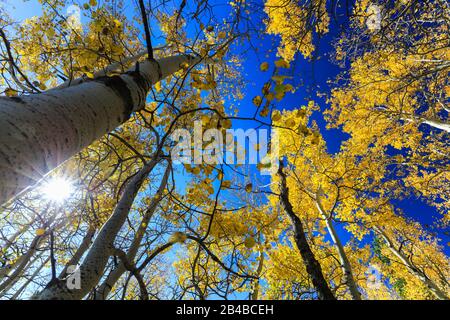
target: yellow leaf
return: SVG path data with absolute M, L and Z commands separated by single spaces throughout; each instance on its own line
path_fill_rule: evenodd
M 245 186 L 245 191 L 249 193 L 252 191 L 252 183 L 250 183 Z
M 249 249 L 254 247 L 256 244 L 256 242 L 254 238 L 253 237 L 249 237 L 245 239 L 244 242 L 245 247 Z
M 260 115 L 260 116 L 265 117 L 267 117 L 270 111 L 268 107 L 267 106 L 267 105 L 261 110 Z
M 252 101 L 255 105 L 255 106 L 259 107 L 261 105 L 262 101 L 262 100 L 261 96 L 255 96 Z
M 285 59 L 281 59 L 276 61 L 275 62 L 276 67 L 281 68 L 288 68 L 290 67 L 289 63 L 284 60 Z
M 45 229 L 40 228 L 36 230 L 35 233 L 37 236 L 41 236 L 45 234 Z
M 300 118 L 301 118 L 305 117 L 306 113 L 306 110 L 302 108 L 300 110 L 299 108 L 296 112 L 296 116 Z
M 13 97 L 17 96 L 17 91 L 14 90 L 10 88 L 9 88 L 4 91 L 4 92 L 7 97 Z
M 287 127 L 291 128 L 295 126 L 296 122 L 295 124 L 295 120 L 291 119 L 288 119 L 286 122 L 286 127 Z
M 281 120 L 281 114 L 278 110 L 274 110 L 274 112 L 272 114 L 272 119 L 273 121 L 277 121 Z
M 122 26 L 122 22 L 117 19 L 113 19 L 115 20 L 113 21 L 116 27 L 116 28 L 120 28 Z
M 187 238 L 186 234 L 185 234 L 181 232 L 174 232 L 170 238 L 170 241 L 174 242 L 183 243 L 185 242 Z
M 276 96 L 272 93 L 268 93 L 266 96 L 266 98 L 268 101 L 272 101 L 275 97 Z
M 269 69 L 269 65 L 268 62 L 264 62 L 262 63 L 261 63 L 260 68 L 261 72 L 262 70 L 263 72 L 268 70 Z
M 158 92 L 162 91 L 161 90 L 161 82 L 160 81 L 158 82 L 154 85 L 155 90 Z
M 231 120 L 227 119 L 225 119 L 222 123 L 223 128 L 228 129 L 229 129 L 232 127 L 232 123 Z
M 225 181 L 222 181 L 222 187 L 225 188 L 230 188 L 231 185 L 231 181 L 227 180 L 223 180 Z

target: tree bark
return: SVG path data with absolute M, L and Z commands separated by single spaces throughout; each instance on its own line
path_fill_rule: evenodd
M 147 210 L 146 211 L 144 216 L 136 233 L 128 251 L 126 255 L 127 260 L 131 263 L 133 263 L 137 253 L 146 229 L 148 224 L 154 213 L 162 197 L 165 188 L 167 184 L 171 168 L 170 163 L 166 169 L 163 177 L 161 181 L 160 185 Z M 113 270 L 106 278 L 96 291 L 94 299 L 97 300 L 105 300 L 108 296 L 111 290 L 115 284 L 127 269 L 122 260 L 121 260 L 116 269 Z
M 132 113 L 144 107 L 148 91 L 152 85 L 179 70 L 183 62 L 191 65 L 199 62 L 201 58 L 185 55 L 164 58 L 156 61 L 147 60 L 128 72 L 110 77 L 102 77 L 65 88 L 39 94 L 17 97 L 0 97 L 0 204 L 2 204 L 37 182 L 46 174 L 66 160 L 102 136 L 128 120 Z
M 350 292 L 351 296 L 353 300 L 361 300 L 361 295 L 357 287 L 356 283 L 354 279 L 352 270 L 351 265 L 345 252 L 344 247 L 341 242 L 333 225 L 331 217 L 327 216 L 320 201 L 320 199 L 316 194 L 316 198 L 315 202 L 321 216 L 325 221 L 328 231 L 336 249 L 339 258 L 340 264 L 343 274 L 343 281 L 347 286 Z
M 303 225 L 299 217 L 296 215 L 290 202 L 285 173 L 283 171 L 283 164 L 281 160 L 279 165 L 278 174 L 280 178 L 280 196 L 281 202 L 287 214 L 290 219 L 294 229 L 294 236 L 296 244 L 300 252 L 300 254 L 305 264 L 306 270 L 317 292 L 319 299 L 324 300 L 336 300 L 336 299 L 326 281 L 321 268 L 320 264 L 315 257 L 308 243 L 304 230 Z
M 422 123 L 426 124 L 435 128 L 446 131 L 448 133 L 450 133 L 450 124 L 440 121 L 436 120 L 432 120 L 426 119 L 428 120 L 423 120 Z
M 96 227 L 92 226 L 90 226 L 87 231 L 86 235 L 83 238 L 80 245 L 77 249 L 73 256 L 71 258 L 66 264 L 63 270 L 60 272 L 59 277 L 61 279 L 65 277 L 69 266 L 75 266 L 77 265 L 84 254 L 88 249 L 89 248 L 96 231 Z

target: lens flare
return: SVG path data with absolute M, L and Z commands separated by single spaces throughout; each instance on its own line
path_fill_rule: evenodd
M 73 187 L 72 182 L 64 178 L 60 177 L 55 177 L 46 182 L 43 186 L 42 191 L 43 196 L 46 200 L 54 202 L 61 203 L 70 197 L 74 191 Z

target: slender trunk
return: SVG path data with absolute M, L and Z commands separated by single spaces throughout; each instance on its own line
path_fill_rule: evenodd
M 258 300 L 259 296 L 260 283 L 259 278 L 255 280 L 254 280 L 253 284 L 254 284 L 253 290 L 251 293 L 251 300 Z M 263 251 L 260 251 L 260 256 L 258 266 L 256 273 L 257 276 L 260 277 L 264 264 L 264 255 Z
M 50 259 L 50 257 L 48 257 L 34 272 L 26 281 L 14 294 L 11 298 L 10 300 L 16 300 L 20 295 L 23 291 L 40 272 L 42 269 Z
M 450 133 L 450 123 L 441 121 L 442 120 L 419 117 L 409 116 L 410 117 L 405 117 L 401 119 L 411 122 L 415 122 L 419 124 L 426 124 L 430 126 L 447 132 Z
M 199 62 L 201 58 L 194 58 L 187 55 L 180 55 L 153 61 L 147 60 L 137 65 L 136 68 L 120 75 L 102 77 L 65 88 L 32 95 L 17 97 L 0 97 L 0 204 L 2 204 L 37 182 L 46 174 L 66 160 L 102 136 L 128 120 L 132 113 L 143 108 L 151 85 L 178 71 L 183 63 L 193 64 Z
M 22 279 L 22 273 L 29 268 L 41 257 L 44 252 L 42 251 L 38 253 L 38 254 L 33 260 L 29 261 L 28 262 L 20 271 L 19 269 L 16 275 L 15 273 L 15 276 L 3 289 L 0 293 L 0 298 L 3 298 L 7 293 L 16 283 Z
M 76 266 L 79 262 L 81 258 L 87 250 L 89 247 L 91 243 L 95 233 L 96 229 L 94 226 L 90 226 L 80 245 L 77 249 L 75 253 L 71 258 L 66 264 L 64 268 L 60 273 L 58 278 L 62 279 L 66 276 L 67 270 L 69 266 Z
M 171 168 L 170 163 L 166 169 L 163 177 L 161 181 L 160 185 L 147 210 L 134 237 L 126 256 L 127 260 L 131 263 L 134 261 L 146 229 L 150 220 L 152 217 L 162 197 L 165 188 L 166 188 Z M 111 290 L 115 284 L 119 279 L 127 270 L 122 260 L 118 265 L 117 268 L 112 271 L 103 282 L 96 291 L 94 299 L 97 300 L 105 300 L 108 296 Z
M 397 249 L 393 243 L 386 234 L 386 233 L 382 231 L 379 227 L 374 227 L 375 232 L 384 240 L 387 246 L 390 250 L 407 268 L 410 272 L 412 274 L 425 284 L 425 285 L 433 294 L 437 299 L 444 300 L 449 300 L 449 297 L 422 271 L 413 265 L 405 255 L 401 251 Z
M 320 264 L 315 257 L 308 243 L 302 223 L 298 216 L 294 213 L 293 208 L 290 202 L 285 173 L 283 171 L 283 164 L 281 160 L 278 173 L 281 181 L 280 186 L 280 196 L 281 202 L 287 214 L 290 219 L 294 229 L 295 241 L 301 256 L 305 264 L 306 270 L 311 279 L 313 285 L 317 291 L 319 299 L 324 300 L 334 300 L 336 299 L 326 281 L 321 268 Z
M 441 121 L 435 120 L 423 120 L 422 123 L 426 124 L 435 128 L 446 131 L 446 132 L 450 133 L 450 124 Z
M 21 256 L 18 260 L 18 262 L 15 266 L 14 272 L 3 281 L 0 285 L 0 293 L 3 293 L 6 289 L 10 287 L 10 286 L 22 272 L 28 264 L 29 263 L 32 256 L 33 256 L 42 240 L 45 236 L 35 236 L 29 248 L 26 253 Z
M 361 300 L 361 295 L 358 289 L 355 281 L 353 275 L 351 265 L 345 252 L 344 247 L 341 242 L 333 225 L 331 217 L 328 217 L 325 212 L 318 196 L 316 196 L 315 202 L 321 217 L 325 220 L 328 231 L 336 249 L 339 259 L 341 268 L 343 273 L 343 279 L 349 290 L 353 300 Z
M 115 250 L 114 245 L 115 238 L 125 222 L 135 198 L 145 179 L 159 161 L 159 154 L 156 154 L 152 160 L 144 165 L 142 169 L 127 183 L 122 195 L 111 216 L 101 229 L 98 234 L 88 253 L 79 268 L 80 278 L 80 289 L 69 289 L 64 281 L 59 279 L 48 284 L 46 288 L 41 293 L 37 295 L 37 299 L 45 300 L 47 299 L 80 300 L 94 288 L 103 275 L 108 260 Z
M 98 71 L 94 73 L 94 78 L 106 76 L 111 73 L 115 73 L 119 72 L 120 74 L 124 69 L 122 68 L 128 68 L 125 66 L 135 63 L 142 57 L 147 54 L 147 50 L 142 50 L 135 55 L 130 57 L 127 57 L 119 62 L 113 63 Z M 52 89 L 47 91 L 55 90 L 77 85 L 85 81 L 84 77 L 71 80 L 68 80 Z
M 12 244 L 14 244 L 16 239 L 21 235 L 27 231 L 34 222 L 36 219 L 37 214 L 34 214 L 28 223 L 24 225 L 17 231 L 12 235 L 5 240 L 6 242 L 2 249 L 6 252 L 6 250 L 10 248 Z M 0 278 L 2 277 L 0 274 Z M 1 275 L 1 271 L 0 273 Z

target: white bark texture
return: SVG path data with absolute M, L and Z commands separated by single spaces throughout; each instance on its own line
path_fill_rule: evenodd
M 409 271 L 412 274 L 425 284 L 425 285 L 436 298 L 442 300 L 449 300 L 449 298 L 444 291 L 441 290 L 438 285 L 427 276 L 423 271 L 419 269 L 415 266 L 411 262 L 401 251 L 396 248 L 394 244 L 384 231 L 377 227 L 374 227 L 375 232 L 384 240 L 387 246 L 390 250 L 400 261 Z
M 96 231 L 96 227 L 91 225 L 87 231 L 87 232 L 76 251 L 69 261 L 66 264 L 63 270 L 59 273 L 59 278 L 63 278 L 67 275 L 67 271 L 70 266 L 74 266 L 78 265 L 79 262 L 84 254 L 89 248 L 91 244 L 93 238 Z
M 179 70 L 182 63 L 198 63 L 200 59 L 185 55 L 178 55 L 154 61 L 147 60 L 139 65 L 139 70 L 133 69 L 123 74 L 110 77 L 101 77 L 72 86 L 39 94 L 17 97 L 0 97 L 0 204 L 2 204 L 37 182 L 47 173 L 93 142 L 129 119 L 131 113 L 144 107 L 148 91 L 152 85 Z
M 129 262 L 134 263 L 139 248 L 147 226 L 163 196 L 163 193 L 166 187 L 171 169 L 170 163 L 166 169 L 158 189 L 145 213 L 143 218 L 126 255 Z M 118 265 L 106 278 L 96 291 L 95 296 L 95 300 L 105 300 L 109 294 L 114 285 L 127 270 L 122 260 Z
M 435 120 L 424 120 L 423 123 L 433 127 L 447 132 L 450 133 L 450 124 L 441 121 Z
M 316 196 L 316 205 L 318 209 L 321 216 L 325 221 L 327 228 L 329 234 L 332 239 L 338 255 L 341 269 L 343 273 L 343 279 L 349 290 L 353 300 L 361 300 L 361 295 L 359 291 L 353 276 L 352 268 L 347 256 L 343 245 L 333 225 L 331 217 L 328 217 L 324 209 L 320 200 L 319 196 Z

